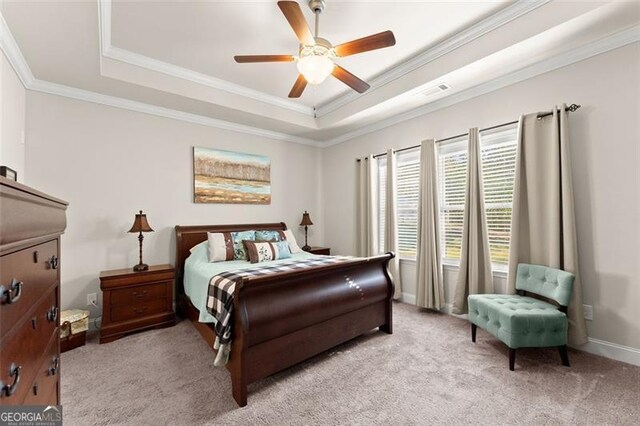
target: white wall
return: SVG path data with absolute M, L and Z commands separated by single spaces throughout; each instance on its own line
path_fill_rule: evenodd
M 26 95 L 24 87 L 6 58 L 1 52 L 0 60 L 0 165 L 7 166 L 17 172 L 18 176 L 18 181 L 24 182 L 25 170 L 25 147 L 24 142 L 25 120 L 25 99 Z
M 417 144 L 422 140 L 430 137 L 441 138 L 466 132 L 471 127 L 485 127 L 517 119 L 520 114 L 547 110 L 562 102 L 582 104 L 582 109 L 570 115 L 570 127 L 580 263 L 584 293 L 584 303 L 594 305 L 594 321 L 588 321 L 588 332 L 590 337 L 634 348 L 640 348 L 640 277 L 640 181 L 639 176 L 640 106 L 640 44 L 636 43 L 453 106 L 387 128 L 323 150 L 325 201 L 325 241 L 337 253 L 353 255 L 356 251 L 356 224 L 355 219 L 356 175 L 355 158 L 371 153 L 382 153 L 388 148 L 400 148 Z M 404 261 L 401 268 L 406 292 L 415 294 L 415 265 Z M 451 285 L 455 282 L 456 270 L 445 270 L 446 302 L 452 299 Z M 504 288 L 504 279 L 497 279 L 498 288 Z
M 68 227 L 62 239 L 62 308 L 85 308 L 87 292 L 99 292 L 99 274 L 101 270 L 131 267 L 137 263 L 138 243 L 136 235 L 127 233 L 138 210 L 143 208 L 154 231 L 144 235 L 144 261 L 149 264 L 174 263 L 174 225 L 181 225 L 276 222 L 285 221 L 301 241 L 303 236 L 298 226 L 304 209 L 310 212 L 315 225 L 310 228 L 310 242 L 319 245 L 323 243 L 320 179 L 321 158 L 317 148 L 262 138 L 30 91 L 27 96 L 27 144 L 26 157 L 29 173 L 28 185 L 68 201 Z M 209 147 L 270 156 L 272 164 L 272 205 L 193 204 L 192 151 L 193 146 Z M 93 309 L 92 317 L 100 313 Z

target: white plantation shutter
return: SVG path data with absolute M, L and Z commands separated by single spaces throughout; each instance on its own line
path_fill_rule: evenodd
M 386 213 L 386 185 L 387 165 L 386 156 L 377 158 L 378 170 L 378 225 L 378 236 L 379 245 L 378 250 L 381 254 L 384 252 Z
M 417 243 L 418 205 L 420 170 L 420 153 L 419 149 L 412 149 L 412 150 L 401 152 L 397 154 L 397 163 L 398 183 L 397 194 L 398 198 L 397 202 L 398 210 L 398 232 L 399 254 L 400 258 L 416 259 Z
M 516 158 L 517 126 L 503 127 L 496 130 L 481 133 L 481 150 L 483 169 L 483 180 L 488 233 L 492 262 L 500 269 L 504 269 L 508 262 L 509 246 Z
M 442 252 L 442 260 L 446 263 L 458 263 L 460 259 L 462 237 L 467 167 L 467 140 L 466 136 L 438 144 L 438 178 L 440 210 L 440 244 Z

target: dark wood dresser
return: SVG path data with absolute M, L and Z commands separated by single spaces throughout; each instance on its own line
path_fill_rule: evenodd
M 173 310 L 174 267 L 167 265 L 150 265 L 148 270 L 135 272 L 131 268 L 107 271 L 103 271 L 100 275 L 100 286 L 103 293 L 103 311 L 100 335 L 100 343 L 107 343 L 120 338 L 130 333 L 147 329 L 167 327 L 175 324 L 175 314 Z
M 60 374 L 59 347 L 60 255 L 60 236 L 66 228 L 66 213 L 67 203 L 0 176 L 0 405 L 56 405 L 60 404 L 59 379 Z

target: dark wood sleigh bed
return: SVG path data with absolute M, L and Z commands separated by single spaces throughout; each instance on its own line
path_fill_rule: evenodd
M 247 385 L 282 370 L 376 328 L 392 334 L 392 298 L 394 291 L 393 281 L 388 271 L 388 262 L 395 255 L 388 253 L 379 256 L 296 271 L 278 273 L 252 279 L 236 287 L 234 295 L 233 339 L 227 368 L 231 375 L 233 397 L 240 406 L 247 405 Z M 207 239 L 207 232 L 230 232 L 246 230 L 286 230 L 285 222 L 264 224 L 176 226 L 176 289 L 178 314 L 189 319 L 212 348 L 216 335 L 212 324 L 198 322 L 199 313 L 184 292 L 183 282 L 185 261 L 191 247 Z

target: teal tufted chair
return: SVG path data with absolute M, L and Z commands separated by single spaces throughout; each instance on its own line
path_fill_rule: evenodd
M 573 287 L 574 275 L 566 271 L 538 265 L 519 264 L 517 269 L 516 288 L 518 295 L 468 295 L 469 317 L 472 328 L 472 341 L 476 342 L 476 331 L 479 327 L 492 334 L 509 347 L 509 369 L 514 370 L 516 349 L 524 347 L 558 347 L 563 365 L 569 367 L 567 351 L 567 332 L 568 328 L 567 307 L 570 301 Z M 541 296 L 557 304 L 547 302 L 538 298 L 528 296 L 528 294 Z

